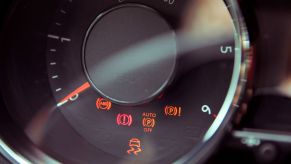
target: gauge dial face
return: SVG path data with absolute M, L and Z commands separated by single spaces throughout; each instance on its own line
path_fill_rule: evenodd
M 115 162 L 125 163 L 129 162 L 152 163 L 171 163 L 179 160 L 210 140 L 225 119 L 226 115 L 231 114 L 240 93 L 238 88 L 244 80 L 243 53 L 241 28 L 234 2 L 215 0 L 197 0 L 193 1 L 157 0 L 150 1 L 138 0 L 114 0 L 98 1 L 60 0 L 53 10 L 45 38 L 45 46 L 46 77 L 52 97 L 53 105 L 48 109 L 40 110 L 27 124 L 26 131 L 33 132 L 27 135 L 47 153 L 57 160 L 64 162 L 69 161 L 75 163 L 93 161 L 110 163 Z M 42 119 L 40 129 L 41 133 L 31 131 L 35 124 L 40 124 L 37 120 L 44 117 L 43 111 L 50 113 L 47 119 Z

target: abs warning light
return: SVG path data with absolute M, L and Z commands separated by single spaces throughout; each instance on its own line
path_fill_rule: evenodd
M 165 106 L 164 110 L 164 114 L 167 116 L 173 116 L 180 117 L 181 116 L 182 108 L 181 107 L 173 106 Z
M 106 110 L 107 111 L 111 109 L 112 103 L 108 100 L 104 98 L 98 98 L 96 101 L 96 105 L 97 109 Z
M 132 154 L 136 155 L 137 156 L 141 151 L 142 153 L 141 145 L 141 141 L 137 138 L 133 138 L 129 140 L 129 150 L 127 150 L 127 154 L 131 155 Z

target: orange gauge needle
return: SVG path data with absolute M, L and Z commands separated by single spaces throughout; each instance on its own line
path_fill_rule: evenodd
M 70 100 L 74 98 L 72 97 L 77 97 L 78 95 L 79 94 L 89 88 L 90 86 L 89 82 L 87 82 L 83 84 L 75 90 L 63 98 L 57 105 L 59 107 L 63 105 L 69 101 Z

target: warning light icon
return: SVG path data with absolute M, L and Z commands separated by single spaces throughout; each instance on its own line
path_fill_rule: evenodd
M 175 116 L 180 117 L 181 115 L 181 111 L 182 113 L 181 109 L 182 111 L 181 107 L 171 106 L 167 106 L 164 108 L 164 112 L 166 116 Z
M 156 124 L 156 113 L 150 113 L 144 112 L 143 115 L 142 123 L 144 130 L 144 132 L 148 133 L 152 132 L 152 131 Z
M 143 118 L 143 119 L 142 123 L 144 127 L 146 127 L 153 128 L 155 125 L 155 119 L 153 118 Z
M 131 155 L 132 154 L 136 155 L 137 157 L 138 153 L 142 152 L 141 146 L 141 142 L 140 141 L 138 138 L 133 138 L 129 140 L 129 150 L 127 150 L 127 154 Z
M 118 114 L 116 120 L 116 121 L 118 125 L 127 126 L 131 126 L 132 122 L 133 122 L 132 117 L 130 114 Z
M 107 111 L 111 109 L 112 104 L 109 100 L 102 98 L 98 98 L 96 101 L 96 105 L 97 109 L 106 110 Z

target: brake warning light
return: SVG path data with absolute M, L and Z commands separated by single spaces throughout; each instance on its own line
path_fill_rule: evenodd
M 181 116 L 182 108 L 181 107 L 173 106 L 165 106 L 164 111 L 165 115 L 168 116 L 173 116 L 180 117 Z
M 133 138 L 129 140 L 129 150 L 127 150 L 127 154 L 131 155 L 132 154 L 136 155 L 137 156 L 141 151 L 142 153 L 141 144 L 141 143 L 139 139 L 137 138 Z
M 106 110 L 107 111 L 111 109 L 112 104 L 109 100 L 102 98 L 98 98 L 96 101 L 96 105 L 97 109 Z
M 132 115 L 128 114 L 118 114 L 116 120 L 116 121 L 118 125 L 127 126 L 131 126 L 132 122 L 133 122 Z

